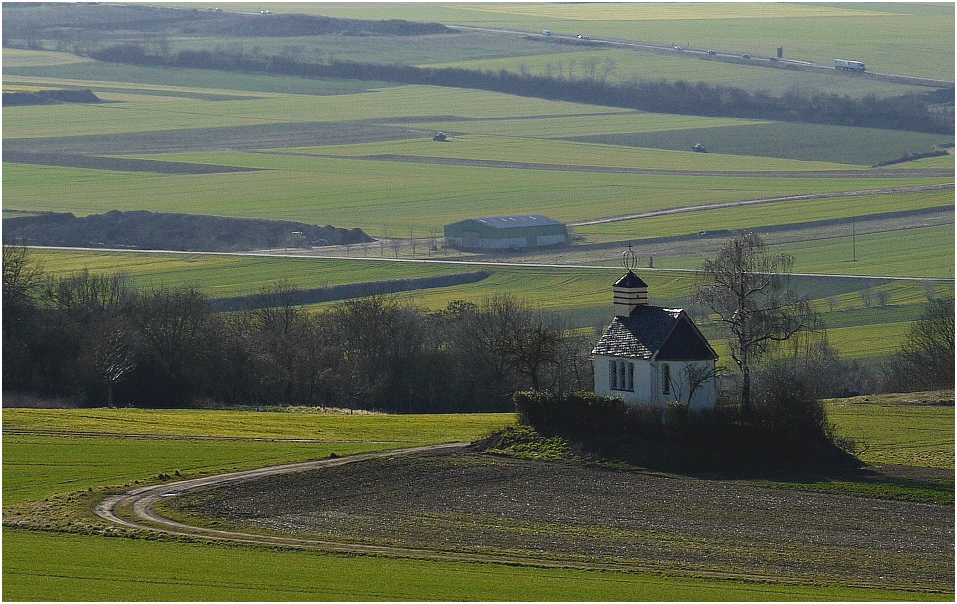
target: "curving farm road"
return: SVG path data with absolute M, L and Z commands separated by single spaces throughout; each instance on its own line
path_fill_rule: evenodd
M 300 472 L 326 467 L 332 467 L 377 458 L 463 448 L 470 444 L 460 442 L 395 450 L 379 451 L 348 456 L 260 468 L 137 488 L 120 494 L 110 496 L 94 506 L 93 511 L 98 517 L 123 527 L 214 540 L 261 544 L 352 553 L 388 554 L 400 556 L 474 560 L 487 561 L 488 557 L 451 555 L 425 550 L 344 543 L 318 540 L 278 537 L 189 526 L 164 517 L 153 509 L 160 500 L 194 490 L 214 487 L 271 476 Z
M 952 505 L 875 500 L 848 495 L 781 490 L 744 481 L 717 481 L 668 475 L 636 474 L 485 456 L 467 449 L 468 443 L 450 443 L 281 465 L 138 488 L 102 500 L 94 509 L 97 516 L 122 527 L 208 541 L 412 559 L 603 571 L 666 573 L 670 575 L 792 583 L 825 583 L 943 593 L 952 588 L 953 553 Z M 188 518 L 194 513 L 241 527 L 251 520 L 252 529 L 221 530 L 187 525 L 165 517 L 155 507 L 166 498 L 184 496 L 176 507 Z M 188 492 L 220 487 L 226 491 L 211 500 Z M 337 467 L 336 472 L 318 474 L 309 470 Z M 781 546 L 790 554 L 780 557 Z
M 466 562 L 499 563 L 547 568 L 566 568 L 592 570 L 650 571 L 654 569 L 624 563 L 606 562 L 593 563 L 528 557 L 514 554 L 482 554 L 404 547 L 371 545 L 323 540 L 263 535 L 190 526 L 162 516 L 153 508 L 161 500 L 195 490 L 209 488 L 266 477 L 338 466 L 378 458 L 460 449 L 467 447 L 471 443 L 452 443 L 366 453 L 343 457 L 267 467 L 137 488 L 120 494 L 110 496 L 94 506 L 93 511 L 98 517 L 125 528 L 152 531 L 207 540 L 266 545 L 344 553 L 382 555 L 397 557 Z M 763 580 L 774 580 L 772 576 L 745 575 L 734 573 L 695 571 L 692 575 Z

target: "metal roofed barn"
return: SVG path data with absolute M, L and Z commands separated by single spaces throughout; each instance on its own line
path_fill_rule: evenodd
M 465 250 L 492 250 L 534 248 L 568 243 L 568 232 L 565 224 L 542 215 L 535 214 L 529 215 L 467 219 L 444 226 L 445 246 Z

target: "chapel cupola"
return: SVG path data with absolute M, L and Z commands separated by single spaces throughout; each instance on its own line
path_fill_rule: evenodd
M 622 255 L 622 266 L 628 270 L 626 274 L 616 281 L 613 287 L 615 315 L 619 317 L 629 317 L 637 306 L 648 306 L 648 285 L 632 271 L 637 266 L 637 256 L 630 246 Z

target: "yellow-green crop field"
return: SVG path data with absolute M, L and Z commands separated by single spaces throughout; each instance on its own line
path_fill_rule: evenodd
M 773 245 L 775 251 L 785 251 L 795 257 L 795 272 L 851 275 L 953 279 L 954 253 L 951 245 L 954 239 L 954 225 L 930 226 L 910 229 L 856 233 L 850 224 L 842 226 L 830 236 L 786 245 Z M 706 255 L 688 256 L 671 259 L 656 258 L 656 265 L 665 268 L 699 268 Z

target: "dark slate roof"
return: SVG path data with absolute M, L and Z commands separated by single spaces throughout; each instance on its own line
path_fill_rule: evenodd
M 592 351 L 594 355 L 615 356 L 647 360 L 658 354 L 658 360 L 710 360 L 718 357 L 687 314 L 682 309 L 669 309 L 653 306 L 643 305 L 635 308 L 630 317 L 615 317 Z
M 614 283 L 614 287 L 635 288 L 648 288 L 647 284 L 633 272 L 630 270 L 618 280 Z
M 537 214 L 531 215 L 495 217 L 482 218 L 474 219 L 478 222 L 494 228 L 514 228 L 534 226 L 553 225 L 558 225 L 562 224 L 560 221 Z
M 706 339 L 688 315 L 684 313 L 677 321 L 672 331 L 658 351 L 657 360 L 662 361 L 700 361 L 717 359 L 717 355 Z

